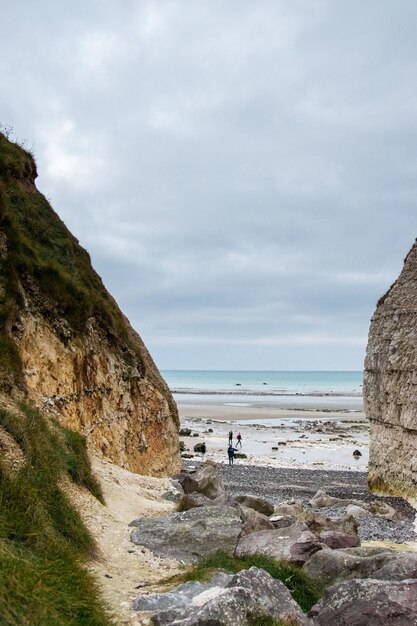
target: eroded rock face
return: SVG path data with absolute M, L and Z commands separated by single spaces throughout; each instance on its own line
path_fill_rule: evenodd
M 365 363 L 364 386 L 364 402 L 366 414 L 370 421 L 370 439 L 369 482 L 371 490 L 413 498 L 417 498 L 417 241 L 407 256 L 400 276 L 387 293 L 379 302 L 371 322 Z
M 138 473 L 158 475 L 172 473 L 177 470 L 180 462 L 178 443 L 178 416 L 176 406 L 167 387 L 137 334 L 130 328 L 131 335 L 139 349 L 143 351 L 143 361 L 129 364 L 124 361 L 123 356 L 91 319 L 83 335 L 63 341 L 49 322 L 40 316 L 28 313 L 21 316 L 21 325 L 18 342 L 28 392 L 35 403 L 56 413 L 63 425 L 86 435 L 89 447 L 113 462 Z

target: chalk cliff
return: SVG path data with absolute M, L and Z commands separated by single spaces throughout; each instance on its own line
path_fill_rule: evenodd
M 398 279 L 379 301 L 371 322 L 365 363 L 364 386 L 364 400 L 366 414 L 370 421 L 370 441 L 369 482 L 371 490 L 417 499 L 417 240 L 405 260 L 403 269 Z
M 36 166 L 32 156 L 0 134 L 0 389 L 18 399 L 31 398 L 40 408 L 57 416 L 63 425 L 86 435 L 89 447 L 115 463 L 139 473 L 159 475 L 177 471 L 180 463 L 177 408 L 168 388 L 139 336 L 130 325 L 92 267 L 88 253 L 82 248 L 35 186 Z

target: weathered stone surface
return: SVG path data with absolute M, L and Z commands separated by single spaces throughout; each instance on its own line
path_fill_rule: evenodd
M 303 570 L 316 581 L 320 586 L 325 587 L 346 580 L 356 578 L 365 578 L 374 577 L 376 572 L 385 566 L 390 560 L 395 558 L 395 553 L 381 550 L 369 550 L 366 548 L 355 548 L 345 550 L 334 550 L 324 549 L 314 554 L 303 566 Z
M 297 518 L 293 516 L 289 515 L 278 515 L 274 514 L 274 515 L 269 518 L 269 519 L 272 524 L 274 528 L 284 528 L 290 526 L 296 522 Z
M 318 534 L 319 541 L 327 546 L 333 550 L 338 549 L 356 547 L 360 545 L 360 540 L 358 536 L 353 534 L 350 534 L 334 530 L 326 530 L 328 531 L 323 531 Z
M 314 534 L 303 524 L 298 522 L 288 527 L 279 529 L 261 531 L 253 533 L 240 539 L 236 549 L 236 557 L 259 554 L 286 560 L 297 565 L 302 565 L 316 552 L 322 549 L 322 545 Z
M 225 588 L 213 588 L 193 597 L 188 607 L 165 611 L 158 613 L 152 617 L 152 622 L 157 626 L 248 626 L 249 620 L 253 624 L 265 619 L 269 619 L 293 626 L 308 626 L 310 622 L 293 599 L 290 593 L 283 583 L 275 580 L 264 570 L 253 567 L 237 574 L 228 582 Z
M 88 324 L 82 338 L 70 338 L 63 340 L 52 323 L 41 316 L 28 311 L 22 314 L 18 346 L 25 372 L 30 372 L 25 381 L 30 398 L 39 406 L 57 416 L 65 427 L 78 431 L 87 436 L 88 447 L 113 462 L 138 473 L 158 475 L 175 473 L 180 464 L 178 433 L 178 416 L 176 406 L 168 389 L 141 340 L 126 320 L 126 328 L 142 359 L 137 356 L 134 365 L 127 365 L 123 354 L 116 345 L 109 341 L 107 335 L 93 319 Z
M 207 582 L 192 581 L 184 583 L 165 593 L 147 594 L 141 594 L 132 602 L 132 609 L 139 611 L 147 611 L 158 612 L 177 609 L 183 607 L 187 607 L 193 600 L 197 596 L 210 589 L 217 587 L 224 587 L 232 579 L 233 575 L 225 572 L 218 572 Z
M 283 502 L 279 504 L 274 507 L 274 515 L 293 516 L 297 517 L 299 515 L 303 513 L 304 509 L 302 502 L 296 502 L 292 501 L 290 502 Z
M 311 531 L 317 534 L 326 531 L 337 531 L 346 534 L 357 535 L 358 525 L 356 521 L 352 516 L 334 517 L 329 517 L 313 511 L 305 511 L 297 517 L 306 524 Z
M 386 503 L 376 500 L 369 503 L 361 500 L 336 498 L 329 495 L 322 490 L 319 490 L 310 501 L 310 505 L 316 508 L 338 506 L 354 506 L 365 510 L 372 515 L 392 520 L 397 520 L 401 518 L 400 513 L 395 509 Z
M 396 580 L 417 579 L 417 553 L 399 553 L 384 564 L 373 576 L 373 578 L 381 580 Z
M 214 501 L 201 494 L 197 492 L 194 492 L 189 494 L 184 494 L 181 498 L 179 502 L 179 510 L 185 511 L 200 507 L 214 505 Z
M 371 580 L 350 580 L 329 588 L 325 592 L 323 597 L 311 610 L 308 614 L 316 626 L 378 626 L 417 626 L 417 580 L 396 582 Z
M 272 530 L 274 527 L 270 521 L 268 517 L 251 508 L 240 505 L 239 507 L 241 511 L 243 524 L 242 527 L 241 536 L 249 535 L 249 534 L 263 530 Z
M 235 496 L 235 500 L 239 503 L 245 506 L 253 509 L 269 517 L 271 515 L 274 513 L 274 506 L 269 502 L 263 498 L 250 495 L 239 495 Z
M 370 422 L 369 485 L 375 491 L 415 498 L 417 494 L 417 241 L 405 259 L 403 270 L 397 280 L 379 302 L 371 322 L 365 363 L 364 386 L 364 405 L 366 414 Z
M 210 498 L 216 498 L 225 494 L 225 487 L 222 479 L 214 466 L 207 464 L 197 472 L 190 474 L 186 472 L 182 472 L 173 477 L 180 482 L 185 494 L 190 494 L 194 492 L 200 493 Z
M 143 545 L 159 556 L 170 557 L 187 562 L 191 562 L 202 556 L 214 553 L 220 550 L 233 555 L 242 527 L 242 522 L 239 510 L 233 507 L 221 506 L 207 506 L 158 518 L 140 518 L 131 522 L 130 526 L 135 526 L 131 533 L 131 541 L 138 545 Z

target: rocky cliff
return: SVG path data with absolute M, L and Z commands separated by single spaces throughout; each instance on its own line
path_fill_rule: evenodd
M 370 422 L 370 433 L 371 439 L 369 469 L 369 483 L 372 490 L 417 499 L 417 240 L 405 260 L 403 269 L 399 277 L 386 294 L 379 301 L 371 322 L 365 363 L 364 386 L 364 396 L 365 410 Z
M 141 339 L 123 315 L 91 265 L 89 255 L 71 234 L 35 185 L 36 167 L 32 156 L 0 134 L 0 390 L 18 398 L 30 397 L 39 407 L 56 415 L 63 425 L 86 435 L 89 447 L 116 463 L 135 472 L 159 475 L 176 471 L 179 465 L 178 415 L 175 403 Z

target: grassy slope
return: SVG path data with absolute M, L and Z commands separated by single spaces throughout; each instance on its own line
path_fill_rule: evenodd
M 18 415 L 0 409 L 0 425 L 10 433 L 23 451 L 26 462 L 16 473 L 8 471 L 0 455 L 0 623 L 5 626 L 107 626 L 111 622 L 102 604 L 94 581 L 82 564 L 96 552 L 94 542 L 79 515 L 60 487 L 61 478 L 66 476 L 90 489 L 95 496 L 102 500 L 100 487 L 92 475 L 83 436 L 67 431 L 57 424 L 48 423 L 36 409 L 23 404 Z
M 1 380 L 9 382 L 9 387 L 21 383 L 19 358 L 12 339 L 13 325 L 23 304 L 22 286 L 37 308 L 48 319 L 65 319 L 72 334 L 82 333 L 90 316 L 94 316 L 105 331 L 110 341 L 117 343 L 127 362 L 132 365 L 136 349 L 130 338 L 123 316 L 113 298 L 109 295 L 97 273 L 92 268 L 89 256 L 34 185 L 36 167 L 32 156 L 0 133 L 0 232 L 4 233 L 7 244 L 7 253 L 0 254 L 0 371 Z

